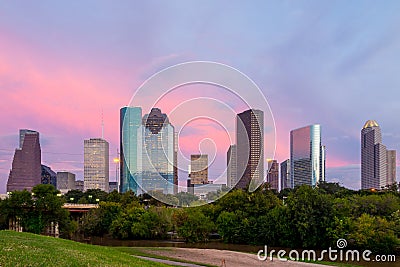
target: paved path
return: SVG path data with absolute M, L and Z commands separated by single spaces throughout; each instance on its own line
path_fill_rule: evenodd
M 146 257 L 140 256 L 134 256 L 134 257 L 150 261 L 162 263 L 175 266 L 193 267 L 205 267 L 202 265 L 200 265 L 188 263 L 179 262 L 168 260 L 161 259 L 155 258 Z
M 258 260 L 257 255 L 253 254 L 225 250 L 209 249 L 181 248 L 177 248 L 154 250 L 154 247 L 150 250 L 146 250 L 146 248 L 140 248 L 144 252 L 150 254 L 189 261 L 196 262 L 200 264 L 207 264 L 216 266 L 231 267 L 242 267 L 244 266 L 251 267 L 281 266 L 286 267 L 321 267 L 321 265 L 309 263 L 292 261 L 282 261 L 275 259 L 272 261 L 262 261 Z M 197 265 L 189 265 L 192 266 L 199 266 Z

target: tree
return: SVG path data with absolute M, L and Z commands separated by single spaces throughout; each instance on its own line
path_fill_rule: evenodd
M 334 217 L 333 202 L 333 196 L 326 194 L 321 194 L 318 190 L 306 185 L 302 185 L 295 190 L 287 199 L 287 207 L 289 208 L 290 214 L 294 229 L 296 243 L 294 245 L 300 246 L 305 248 L 312 247 L 325 247 L 329 245 L 329 240 L 326 240 L 326 231 Z
M 122 196 L 121 195 L 118 191 L 115 190 L 110 193 L 109 193 L 107 197 L 107 201 L 110 202 L 120 203 L 121 201 Z
M 174 211 L 173 217 L 173 221 L 175 226 L 177 230 L 178 235 L 186 240 L 186 242 L 191 242 L 208 241 L 209 234 L 213 232 L 215 227 L 214 224 L 209 217 L 207 217 L 196 208 L 189 208 L 187 209 L 178 209 Z
M 109 194 L 99 189 L 88 189 L 84 194 L 90 205 L 91 204 L 97 204 L 101 201 L 106 201 L 108 195 Z
M 62 208 L 64 203 L 63 198 L 59 197 L 58 195 L 60 192 L 53 187 L 55 186 L 48 184 L 41 184 L 33 187 L 32 192 L 34 203 L 34 215 L 30 217 L 30 222 L 26 230 L 36 233 L 42 233 L 46 227 L 48 227 L 53 223 L 59 223 L 60 232 L 64 231 L 69 232 L 70 228 L 70 223 L 69 212 L 65 209 Z
M 84 195 L 84 193 L 82 191 L 78 190 L 69 190 L 64 196 L 66 202 L 69 203 L 78 203 L 78 202 Z
M 351 233 L 349 237 L 355 240 L 355 246 L 361 248 L 367 248 L 375 254 L 390 254 L 395 252 L 398 245 L 399 245 L 399 241 L 396 236 L 395 233 L 396 226 L 394 222 L 387 221 L 385 218 L 377 217 L 372 216 L 367 214 L 362 214 L 355 222 L 354 230 Z
M 185 192 L 179 192 L 176 196 L 179 202 L 179 206 L 184 207 L 188 207 L 190 206 L 192 202 L 199 200 L 200 199 L 196 196 L 192 194 Z
M 86 235 L 93 236 L 102 236 L 108 233 L 114 219 L 119 217 L 122 212 L 121 204 L 112 202 L 99 202 L 99 208 L 95 209 L 91 209 L 86 216 L 84 216 L 82 227 L 82 229 Z

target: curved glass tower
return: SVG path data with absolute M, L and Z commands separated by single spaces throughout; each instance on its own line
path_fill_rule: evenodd
M 315 124 L 290 131 L 290 171 L 291 169 L 290 178 L 291 188 L 304 184 L 315 186 L 320 182 L 325 180 L 325 147 L 321 145 L 321 128 L 319 124 Z

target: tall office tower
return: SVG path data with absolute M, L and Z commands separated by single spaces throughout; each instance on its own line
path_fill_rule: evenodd
M 290 131 L 290 152 L 291 188 L 304 184 L 312 186 L 316 186 L 320 182 L 325 181 L 325 147 L 321 145 L 321 128 L 319 124 L 315 124 Z
M 286 188 L 290 188 L 290 159 L 288 159 L 284 161 L 280 164 L 281 178 L 281 190 L 285 189 Z
M 179 146 L 178 137 L 178 133 L 176 132 L 174 132 L 174 194 L 177 194 L 178 192 L 178 152 Z
M 239 180 L 235 187 L 237 188 L 246 189 L 252 180 L 253 185 L 259 184 L 264 181 L 264 115 L 262 110 L 250 109 L 237 115 L 236 122 L 237 161 L 237 176 Z
M 236 185 L 237 181 L 237 150 L 236 152 L 237 146 L 235 145 L 230 145 L 230 146 L 227 152 L 227 186 L 228 188 L 232 188 Z
M 390 173 L 388 176 L 388 155 L 393 153 L 387 153 L 386 146 L 382 144 L 382 137 L 381 130 L 379 126 L 376 121 L 372 120 L 368 120 L 365 124 L 361 131 L 361 188 L 364 189 L 373 189 L 371 188 L 380 189 L 386 186 Z
M 41 151 L 39 139 L 39 133 L 35 131 L 27 130 L 21 130 L 20 135 L 20 148 L 15 149 L 15 152 L 7 184 L 7 192 L 11 192 L 17 190 L 19 191 L 24 189 L 31 190 L 36 185 L 41 184 Z
M 386 184 L 389 185 L 394 185 L 392 184 L 396 183 L 396 150 L 388 150 L 387 153 L 387 179 Z
M 194 155 L 191 155 L 191 159 L 190 176 L 191 184 L 194 185 L 204 184 L 208 184 L 208 155 L 206 154 L 198 154 Z
M 57 172 L 57 189 L 61 191 L 61 193 L 65 193 L 71 190 L 77 189 L 76 188 L 76 178 L 75 174 L 68 172 L 63 171 L 61 172 Z
M 130 190 L 137 194 L 140 189 L 137 185 L 141 178 L 140 170 L 142 155 L 142 133 L 143 129 L 142 124 L 142 109 L 139 107 L 124 107 L 120 109 L 120 181 L 119 186 L 122 193 Z
M 279 190 L 279 163 L 276 161 L 278 160 L 268 160 L 268 167 L 267 182 L 271 185 L 271 189 Z
M 41 183 L 44 184 L 50 184 L 57 188 L 57 174 L 49 167 L 45 165 L 41 165 Z
M 143 116 L 142 123 L 144 127 L 143 134 L 141 181 L 141 189 L 146 192 L 153 191 L 158 191 L 167 194 L 174 194 L 174 156 L 175 152 L 174 137 L 174 126 L 170 123 L 166 114 L 162 113 L 160 109 L 156 108 L 152 108 L 150 113 Z
M 84 190 L 93 189 L 99 189 L 108 193 L 109 189 L 109 144 L 106 140 L 99 138 L 91 138 L 93 139 L 84 140 Z

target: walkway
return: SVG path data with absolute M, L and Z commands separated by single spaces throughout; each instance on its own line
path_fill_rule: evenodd
M 188 263 L 179 262 L 168 260 L 160 259 L 156 258 L 152 258 L 148 257 L 140 256 L 133 255 L 134 257 L 139 258 L 145 260 L 162 263 L 175 266 L 192 267 L 204 267 L 204 265 L 200 265 Z

